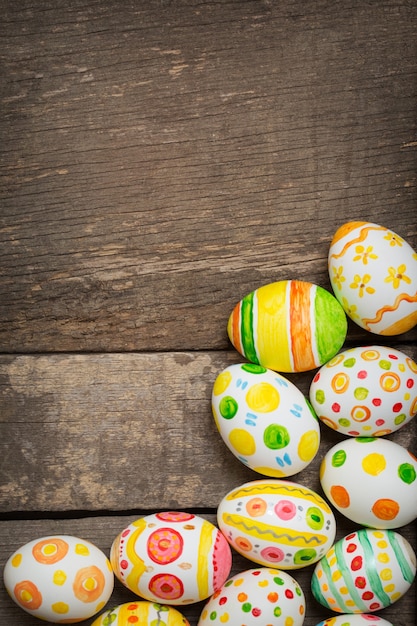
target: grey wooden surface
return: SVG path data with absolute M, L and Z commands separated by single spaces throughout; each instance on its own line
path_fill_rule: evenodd
M 114 537 L 129 521 L 147 512 L 166 509 L 193 510 L 213 521 L 219 499 L 232 487 L 258 476 L 230 455 L 216 431 L 210 408 L 211 387 L 219 370 L 241 359 L 227 339 L 226 322 L 234 304 L 250 290 L 273 280 L 300 278 L 330 288 L 326 259 L 332 235 L 342 223 L 354 219 L 376 222 L 394 230 L 417 248 L 416 189 L 416 29 L 417 7 L 414 2 L 240 1 L 103 1 L 41 2 L 0 0 L 0 156 L 0 568 L 15 549 L 32 538 L 59 532 L 84 536 L 107 552 Z M 417 360 L 416 328 L 397 338 L 376 338 L 350 323 L 346 346 L 380 343 L 401 349 Z M 379 614 L 399 626 L 415 626 L 415 585 L 402 600 Z M 40 623 L 13 604 L 0 583 L 0 621 L 5 624 L 31 626 Z M 340 437 L 324 427 L 319 455 L 296 479 L 319 491 L 318 468 L 321 456 Z M 295 574 L 307 596 L 306 626 L 313 626 L 330 615 L 312 599 L 309 587 L 310 567 Z M 390 437 L 417 454 L 416 424 L 411 423 Z M 306 394 L 314 373 L 287 376 Z M 195 626 L 202 607 L 194 604 L 182 610 Z M 133 598 L 117 584 L 111 604 Z M 416 548 L 416 526 L 412 523 L 401 531 Z M 252 564 L 234 554 L 234 573 Z M 338 538 L 353 526 L 338 516 Z

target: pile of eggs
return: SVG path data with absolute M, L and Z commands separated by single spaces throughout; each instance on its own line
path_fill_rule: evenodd
M 217 513 L 218 527 L 197 515 L 179 511 L 160 512 L 138 519 L 119 532 L 111 547 L 109 558 L 93 544 L 74 536 L 60 535 L 34 539 L 11 555 L 4 568 L 4 584 L 12 599 L 29 614 L 56 623 L 76 623 L 96 616 L 92 626 L 177 626 L 190 624 L 177 607 L 205 601 L 197 626 L 250 626 L 255 625 L 303 626 L 306 606 L 303 590 L 289 572 L 314 564 L 310 588 L 316 601 L 335 614 L 316 626 L 359 626 L 371 623 L 386 626 L 391 624 L 374 613 L 400 600 L 413 583 L 416 573 L 416 555 L 410 543 L 396 530 L 417 518 L 417 460 L 407 449 L 384 437 L 403 427 L 417 414 L 417 363 L 396 349 L 376 344 L 341 350 L 347 336 L 348 318 L 375 335 L 390 336 L 406 332 L 417 323 L 417 254 L 400 236 L 381 226 L 366 222 L 349 222 L 337 230 L 330 245 L 328 265 L 333 294 L 315 284 L 290 279 L 261 286 L 240 300 L 229 317 L 227 331 L 232 345 L 247 361 L 226 367 L 215 379 L 212 392 L 212 412 L 218 431 L 227 448 L 245 465 L 259 474 L 260 478 L 236 487 L 221 498 Z M 305 469 L 316 457 L 320 444 L 320 424 L 338 432 L 344 438 L 325 453 L 320 466 L 320 483 L 325 497 L 289 478 Z M 115 577 L 135 595 L 135 600 L 100 613 L 111 597 Z M 308 399 L 284 374 L 314 370 Z M 332 508 L 361 527 L 336 542 L 336 520 Z M 252 561 L 255 567 L 230 577 L 233 550 Z

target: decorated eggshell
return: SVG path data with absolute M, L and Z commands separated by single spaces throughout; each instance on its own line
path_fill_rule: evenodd
M 239 460 L 252 469 L 267 476 L 278 477 L 290 476 L 304 469 L 313 459 L 318 451 L 320 440 L 320 429 L 318 420 L 301 391 L 292 383 L 278 373 L 255 364 L 246 363 L 230 365 L 218 375 L 213 386 L 212 399 L 212 409 L 217 427 L 223 440 L 230 450 Z
M 313 369 L 325 363 L 337 353 L 343 344 L 347 333 L 347 319 L 342 307 L 333 295 L 323 288 L 308 282 L 296 280 L 284 280 L 262 286 L 246 296 L 236 305 L 229 318 L 227 330 L 231 342 L 238 352 L 252 362 L 273 370 L 283 372 L 300 372 Z
M 134 601 L 125 603 L 108 610 L 95 620 L 91 626 L 131 626 L 135 624 L 138 626 L 190 626 L 188 621 L 176 608 L 147 601 Z
M 305 614 L 305 601 L 304 594 L 298 582 L 285 572 L 277 572 L 277 570 L 265 568 L 245 570 L 230 578 L 219 591 L 215 593 L 205 606 L 202 612 L 197 626 L 264 626 L 268 624 L 276 626 L 302 626 Z
M 363 528 L 339 540 L 315 566 L 311 582 L 312 591 L 316 600 L 327 608 L 340 613 L 372 613 L 387 607 L 400 599 L 413 583 L 416 571 L 416 556 L 409 542 L 397 532 L 390 530 L 375 530 Z
M 110 559 L 117 578 L 134 593 L 147 600 L 172 605 L 185 605 L 207 599 L 223 584 L 230 572 L 232 560 L 230 547 L 222 534 L 213 524 L 194 514 L 182 512 L 162 512 L 143 517 L 133 522 L 118 535 L 112 544 Z
M 336 297 L 341 303 L 346 313 L 356 324 L 373 333 L 381 335 L 397 335 L 410 330 L 417 322 L 417 254 L 404 239 L 389 229 L 374 223 L 364 222 L 348 222 L 337 230 L 330 245 L 328 261 L 329 274 L 332 287 Z
M 393 626 L 393 624 L 382 618 L 373 614 L 344 614 L 328 618 L 315 626 Z
M 29 542 L 18 549 L 7 561 L 4 570 L 4 584 L 10 596 L 25 611 L 38 618 L 56 623 L 75 623 L 85 620 L 99 612 L 105 605 L 111 596 L 114 585 L 114 577 L 110 562 L 101 550 L 86 540 L 66 535 L 56 535 L 39 538 Z
M 398 528 L 411 522 L 417 518 L 417 460 L 408 450 L 391 440 L 380 438 L 356 438 L 343 440 L 331 448 L 323 458 L 320 469 L 320 480 L 324 493 L 334 507 L 346 517 L 359 524 L 375 528 Z
M 417 364 L 405 354 L 392 348 L 373 345 L 353 348 L 340 353 L 320 368 L 314 377 L 310 387 L 310 400 L 320 420 L 328 426 L 346 435 L 356 437 L 383 436 L 398 430 L 412 419 L 417 412 Z
M 248 482 L 224 496 L 219 505 L 217 515 L 219 527 L 232 547 L 246 558 L 263 566 L 281 569 L 298 569 L 316 562 L 323 556 L 333 543 L 336 531 L 336 525 L 333 513 L 326 501 L 309 488 L 287 480 L 266 479 Z

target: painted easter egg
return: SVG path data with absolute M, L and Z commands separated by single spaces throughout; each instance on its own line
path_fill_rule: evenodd
M 266 479 L 248 482 L 226 494 L 220 502 L 217 513 L 218 525 L 229 543 L 235 550 L 248 559 L 263 566 L 279 569 L 298 569 L 318 561 L 326 552 L 335 540 L 336 524 L 333 512 L 325 500 L 309 488 L 287 480 Z
M 243 571 L 232 577 L 212 596 L 203 609 L 197 626 L 264 626 L 268 624 L 276 626 L 302 626 L 305 615 L 305 598 L 301 587 L 288 573 L 267 568 L 260 568 Z
M 372 613 L 387 607 L 400 599 L 413 583 L 416 571 L 416 556 L 409 542 L 398 533 L 392 530 L 375 530 L 363 528 L 340 539 L 315 566 L 311 582 L 312 593 L 317 601 L 329 609 L 341 613 Z
M 224 582 L 229 575 L 232 562 L 230 547 L 221 532 L 211 523 L 199 516 L 184 512 L 162 512 L 143 517 L 133 522 L 116 537 L 112 544 L 110 559 L 117 578 L 134 593 L 147 600 L 172 605 L 184 605 L 204 600 L 214 593 Z
M 328 259 L 328 265 L 331 284 L 336 297 L 342 305 L 347 315 L 357 324 L 368 331 L 381 335 L 397 335 L 410 330 L 417 322 L 417 254 L 404 239 L 389 229 L 374 223 L 364 222 L 348 222 L 337 230 L 331 242 Z
M 317 624 L 316 626 L 393 626 L 393 624 L 382 618 L 373 614 L 344 614 L 331 617 Z
M 66 535 L 54 535 L 36 539 L 25 544 L 9 557 L 4 569 L 4 584 L 11 598 L 23 609 L 35 617 L 55 623 L 75 623 L 85 620 L 99 612 L 105 605 L 111 596 L 114 585 L 114 577 L 110 562 L 101 550 L 86 540 Z
M 309 393 L 310 401 L 321 421 L 331 428 L 349 436 L 359 437 L 366 436 L 381 436 L 394 432 L 409 422 L 417 414 L 417 364 L 405 354 L 392 348 L 374 345 L 354 348 L 340 353 L 320 368 L 313 379 Z
M 276 371 L 285 372 L 300 372 L 313 369 L 325 363 L 337 353 L 343 344 L 347 333 L 347 319 L 342 307 L 333 295 L 323 288 L 308 282 L 296 280 L 284 280 L 262 286 L 244 297 L 234 308 L 228 320 L 227 332 L 231 342 L 237 351 L 250 361 Z
M 256 364 L 245 363 L 231 365 L 222 371 L 216 378 L 212 393 L 212 410 L 217 427 L 223 440 L 229 449 L 241 462 L 261 474 L 273 477 L 283 477 L 292 475 L 301 471 L 312 461 L 318 451 L 320 440 L 320 429 L 318 420 L 305 397 L 297 387 L 280 374 Z
M 173 607 L 147 601 L 134 601 L 125 603 L 110 609 L 96 619 L 91 626 L 135 626 L 173 626 L 190 626 L 188 621 L 178 610 Z
M 320 480 L 324 493 L 334 507 L 346 517 L 356 523 L 374 528 L 397 528 L 405 525 L 417 518 L 417 459 L 406 449 L 393 441 L 382 438 L 356 438 L 342 441 L 331 448 L 323 458 L 320 469 Z

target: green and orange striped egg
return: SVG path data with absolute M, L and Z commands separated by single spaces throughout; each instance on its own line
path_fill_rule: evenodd
M 234 308 L 228 320 L 227 331 L 231 342 L 237 351 L 251 362 L 279 372 L 299 372 L 311 370 L 327 362 L 337 353 L 344 343 L 347 332 L 347 319 L 342 306 L 332 294 L 325 289 L 312 283 L 298 280 L 285 280 L 263 285 L 240 300 Z

